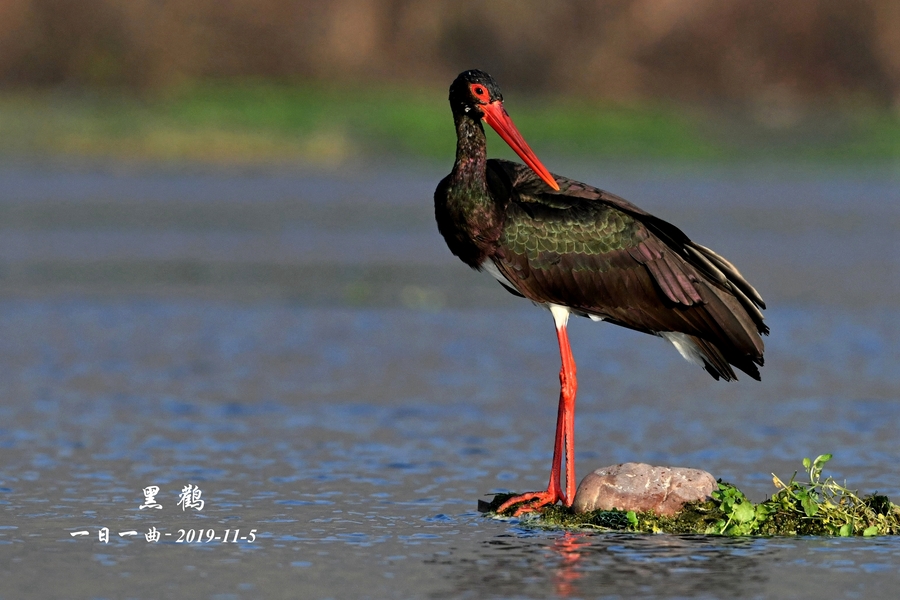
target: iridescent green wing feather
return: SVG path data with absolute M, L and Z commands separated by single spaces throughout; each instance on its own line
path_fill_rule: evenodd
M 758 299 L 758 295 L 732 267 L 726 274 L 709 259 L 694 256 L 704 250 L 722 261 L 716 254 L 692 243 L 679 229 L 606 192 L 559 177 L 560 192 L 552 192 L 525 167 L 504 161 L 490 161 L 492 167 L 505 173 L 513 184 L 501 237 L 492 260 L 517 291 L 535 302 L 565 305 L 577 313 L 600 317 L 623 326 L 649 333 L 680 332 L 715 346 L 710 352 L 725 376 L 729 374 L 728 362 L 757 377 L 763 346 L 759 334 L 766 329 L 755 303 L 744 296 L 729 276 L 739 279 Z

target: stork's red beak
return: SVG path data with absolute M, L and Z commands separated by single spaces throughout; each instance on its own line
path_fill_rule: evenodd
M 500 101 L 497 100 L 488 104 L 484 104 L 479 107 L 484 114 L 483 118 L 533 171 L 554 190 L 559 190 L 559 186 L 546 168 L 541 163 L 525 141 L 519 132 Z

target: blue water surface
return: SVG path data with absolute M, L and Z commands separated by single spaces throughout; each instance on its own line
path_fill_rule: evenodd
M 549 474 L 558 388 L 558 354 L 549 315 L 456 263 L 435 231 L 429 203 L 434 174 L 411 171 L 344 177 L 300 174 L 18 169 L 5 169 L 0 244 L 0 597 L 84 598 L 488 598 L 492 597 L 721 598 L 894 597 L 900 578 L 900 542 L 892 538 L 840 539 L 806 538 L 740 539 L 694 536 L 563 533 L 535 529 L 526 522 L 487 520 L 475 507 L 493 493 L 541 488 Z M 757 501 L 774 492 L 771 473 L 787 480 L 806 456 L 834 453 L 825 473 L 865 492 L 900 497 L 897 432 L 900 421 L 900 345 L 896 181 L 891 174 L 708 171 L 647 173 L 636 166 L 629 171 L 580 174 L 682 224 L 691 235 L 733 259 L 766 296 L 770 328 L 762 382 L 716 383 L 659 339 L 577 318 L 570 325 L 579 378 L 576 455 L 579 474 L 624 460 L 701 468 L 737 485 Z M 180 494 L 189 484 L 202 492 L 203 509 L 179 506 Z M 140 509 L 147 486 L 158 486 L 161 509 Z

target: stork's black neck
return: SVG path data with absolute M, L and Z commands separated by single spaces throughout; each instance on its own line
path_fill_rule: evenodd
M 457 152 L 453 170 L 441 183 L 435 195 L 435 206 L 438 225 L 452 252 L 472 267 L 477 267 L 492 253 L 501 232 L 503 207 L 490 188 L 487 173 L 486 138 L 481 122 L 468 113 L 456 114 L 454 119 L 457 132 Z
M 453 187 L 464 193 L 456 195 L 467 196 L 474 193 L 476 197 L 487 196 L 486 167 L 487 157 L 485 133 L 481 121 L 474 119 L 468 112 L 454 116 L 457 135 L 457 145 L 456 158 L 451 176 Z

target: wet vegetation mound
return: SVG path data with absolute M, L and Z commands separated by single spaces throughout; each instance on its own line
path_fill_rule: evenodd
M 876 493 L 863 497 L 829 477 L 822 479 L 822 469 L 833 455 L 825 453 L 812 460 L 805 458 L 803 463 L 809 482 L 796 481 L 797 472 L 786 483 L 773 474 L 773 481 L 778 491 L 769 498 L 759 503 L 752 503 L 737 487 L 719 480 L 717 489 L 707 501 L 687 504 L 677 515 L 669 517 L 631 511 L 605 510 L 576 514 L 569 508 L 558 506 L 547 507 L 540 512 L 522 517 L 523 522 L 529 526 L 551 529 L 617 531 L 645 533 L 696 534 L 739 536 L 792 536 L 796 535 L 853 536 L 897 535 L 900 531 L 900 506 L 893 504 L 888 497 Z M 492 517 L 506 518 L 494 512 L 511 494 L 500 494 L 482 508 Z

